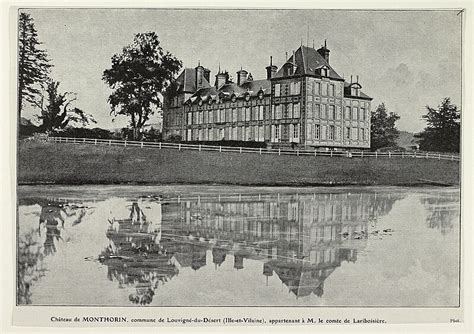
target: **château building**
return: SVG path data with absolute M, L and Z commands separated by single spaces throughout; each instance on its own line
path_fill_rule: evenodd
M 270 56 L 270 63 L 266 68 L 266 80 L 253 80 L 252 74 L 241 68 L 236 74 L 236 82 L 232 82 L 228 72 L 219 70 L 215 77 L 215 83 L 211 86 L 210 71 L 199 64 L 196 68 L 185 68 L 178 77 L 174 90 L 169 90 L 164 98 L 163 123 L 164 139 L 179 135 L 182 141 L 248 141 L 265 142 L 272 146 L 295 146 L 318 148 L 344 148 L 365 149 L 370 147 L 370 111 L 372 98 L 363 93 L 358 79 L 347 82 L 332 67 L 329 62 L 329 48 L 325 45 L 318 49 L 301 45 L 286 61 L 280 68 L 274 65 Z

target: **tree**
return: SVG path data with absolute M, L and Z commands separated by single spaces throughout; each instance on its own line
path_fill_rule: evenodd
M 427 113 L 421 117 L 428 123 L 428 124 L 424 131 L 415 136 L 420 139 L 419 145 L 421 150 L 443 152 L 459 152 L 460 148 L 460 111 L 456 105 L 452 104 L 450 98 L 444 98 L 438 108 L 436 109 L 426 105 Z
M 132 43 L 124 48 L 121 54 L 117 54 L 112 57 L 112 67 L 104 71 L 103 79 L 113 91 L 108 100 L 111 105 L 111 112 L 114 116 L 123 115 L 130 117 L 130 125 L 133 131 L 133 138 L 137 138 L 140 131 L 154 112 L 153 107 L 161 107 L 160 98 L 173 81 L 175 76 L 182 66 L 182 62 L 167 51 L 162 50 L 157 33 L 151 32 L 136 34 Z
M 36 117 L 41 121 L 40 129 L 49 133 L 65 128 L 69 124 L 74 123 L 83 125 L 87 125 L 90 123 L 96 123 L 92 116 L 85 113 L 81 110 L 77 108 L 70 108 L 71 103 L 76 100 L 74 94 L 69 92 L 61 93 L 58 92 L 59 82 L 52 80 L 48 80 L 46 87 L 40 95 L 41 96 L 33 101 L 36 106 L 41 110 L 41 115 Z
M 47 55 L 46 51 L 39 48 L 41 44 L 38 39 L 37 31 L 36 31 L 33 18 L 28 13 L 20 13 L 19 21 L 18 68 L 18 117 L 20 118 L 22 109 L 24 105 L 24 101 L 34 104 L 34 99 L 41 92 L 37 84 L 43 82 L 47 78 L 51 65 Z
M 400 119 L 400 116 L 392 112 L 388 113 L 384 103 L 381 103 L 371 115 L 371 149 L 374 151 L 380 148 L 387 147 L 393 147 L 397 146 L 396 141 L 398 139 L 399 133 L 398 129 L 395 126 L 396 121 Z

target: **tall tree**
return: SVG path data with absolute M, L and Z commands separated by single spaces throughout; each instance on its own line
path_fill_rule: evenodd
M 34 100 L 34 104 L 41 110 L 41 115 L 36 117 L 41 121 L 40 129 L 49 133 L 53 132 L 57 130 L 63 129 L 68 125 L 74 124 L 87 125 L 90 123 L 97 123 L 92 116 L 87 114 L 78 108 L 71 108 L 70 106 L 76 99 L 73 93 L 68 92 L 62 93 L 58 92 L 59 82 L 50 79 L 46 84 L 46 87 L 42 93 L 40 93 L 40 97 Z
M 400 119 L 400 116 L 392 112 L 388 112 L 386 107 L 384 103 L 381 103 L 371 115 L 371 149 L 375 151 L 380 148 L 389 147 L 393 147 L 397 146 L 396 141 L 399 135 L 399 130 L 395 126 L 396 121 Z
M 25 101 L 33 104 L 35 98 L 40 92 L 39 85 L 47 78 L 51 65 L 45 50 L 40 49 L 41 44 L 38 39 L 38 35 L 35 27 L 33 18 L 28 13 L 20 13 L 19 19 L 18 36 L 18 117 L 20 118 Z
M 161 103 L 160 98 L 182 66 L 182 62 L 170 53 L 162 49 L 157 33 L 152 32 L 136 34 L 132 43 L 124 48 L 122 53 L 112 56 L 112 67 L 104 71 L 103 80 L 114 90 L 108 100 L 112 108 L 111 112 L 114 116 L 125 115 L 129 117 L 134 139 L 138 138 L 138 134 L 154 112 L 153 107 L 159 107 Z
M 444 98 L 441 103 L 436 109 L 426 105 L 427 114 L 423 115 L 422 117 L 428 124 L 424 131 L 415 136 L 420 139 L 419 145 L 421 150 L 443 152 L 459 152 L 460 148 L 460 110 L 456 105 L 452 104 L 450 98 Z

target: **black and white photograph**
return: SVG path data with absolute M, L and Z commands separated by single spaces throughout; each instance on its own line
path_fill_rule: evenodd
M 70 318 L 49 313 L 50 326 L 68 326 L 68 322 L 133 322 L 134 318 L 83 317 L 74 321 L 74 310 L 153 310 L 156 318 L 134 320 L 155 323 L 161 312 L 173 307 L 180 316 L 164 317 L 164 326 L 209 325 L 316 325 L 317 318 L 283 316 L 286 311 L 317 313 L 321 310 L 340 310 L 340 319 L 353 310 L 391 310 L 395 312 L 446 310 L 458 316 L 439 317 L 434 323 L 464 323 L 464 278 L 464 223 L 461 213 L 462 183 L 462 151 L 467 143 L 460 139 L 465 110 L 464 29 L 466 11 L 462 8 L 364 9 L 294 8 L 77 8 L 34 6 L 14 8 L 11 16 L 16 50 L 11 51 L 16 70 L 12 115 L 15 111 L 16 221 L 12 222 L 14 234 L 15 307 L 31 313 L 53 307 L 71 311 Z M 207 308 L 267 311 L 268 315 L 243 317 L 188 318 L 185 311 Z M 350 319 L 350 324 L 380 325 L 391 321 L 370 315 Z M 272 308 L 281 312 L 272 318 Z

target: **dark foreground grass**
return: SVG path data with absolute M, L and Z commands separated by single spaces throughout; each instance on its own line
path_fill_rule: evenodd
M 98 146 L 77 144 L 42 143 L 30 141 L 19 143 L 18 182 L 24 184 L 54 183 L 59 184 L 113 184 L 118 183 L 181 184 L 208 183 L 250 185 L 417 185 L 425 184 L 428 180 L 446 184 L 459 184 L 459 162 L 429 159 L 397 158 L 381 158 L 305 157 L 209 152 L 183 151 L 164 149 Z

